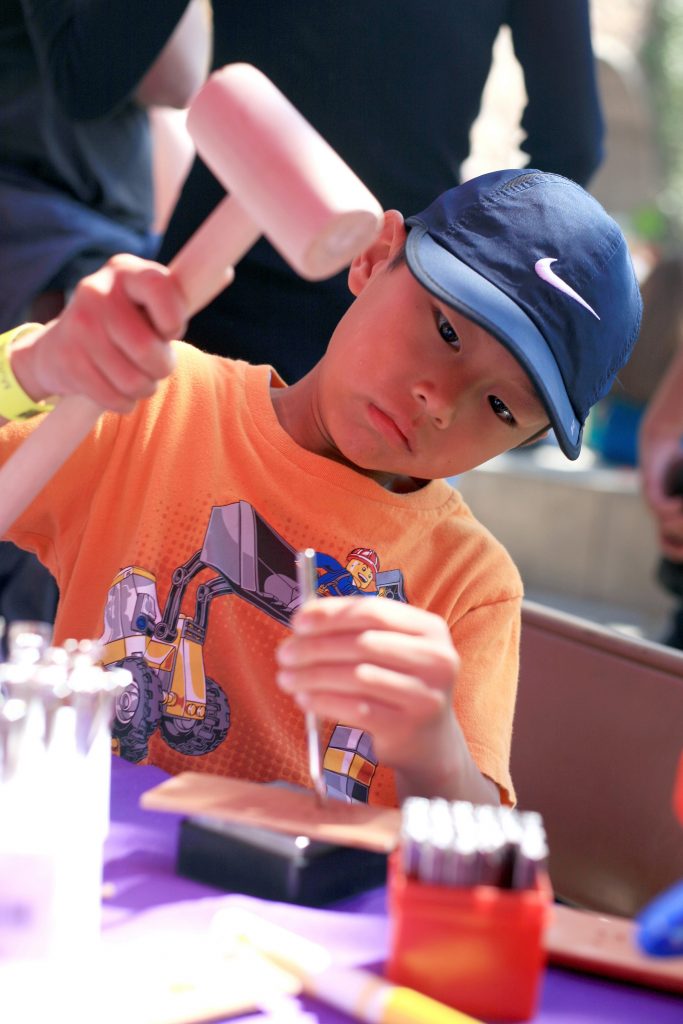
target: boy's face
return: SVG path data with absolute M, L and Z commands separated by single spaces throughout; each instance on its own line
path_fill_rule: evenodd
M 524 371 L 510 353 L 486 331 L 434 298 L 416 280 L 404 262 L 392 270 L 388 264 L 405 237 L 401 223 L 392 240 L 383 250 L 379 244 L 372 256 L 353 265 L 349 281 L 356 300 L 339 323 L 317 372 L 317 418 L 331 450 L 321 452 L 351 464 L 380 479 L 387 474 L 431 480 L 459 474 L 519 445 L 546 428 L 549 420 Z

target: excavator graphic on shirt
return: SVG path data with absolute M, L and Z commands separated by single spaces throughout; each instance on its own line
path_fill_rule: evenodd
M 212 508 L 202 547 L 174 571 L 163 611 L 158 602 L 156 577 L 144 568 L 130 565 L 118 573 L 109 590 L 102 637 L 103 663 L 127 668 L 133 680 L 117 701 L 112 731 L 115 750 L 128 760 L 139 761 L 146 756 L 150 737 L 158 730 L 167 744 L 184 755 L 208 754 L 226 738 L 230 727 L 230 706 L 225 692 L 205 671 L 203 653 L 211 602 L 217 597 L 238 596 L 287 626 L 301 599 L 296 580 L 296 551 L 245 501 Z M 379 557 L 371 548 L 354 548 L 347 556 L 344 565 L 328 555 L 319 555 L 319 592 L 323 595 L 342 591 L 406 602 L 400 570 L 379 571 Z M 336 727 L 326 759 L 334 767 L 356 762 L 352 774 L 345 770 L 327 772 L 329 785 L 345 799 L 365 799 L 375 763 L 368 734 L 342 725 Z M 189 584 L 201 573 L 214 572 L 197 586 L 192 615 L 180 610 Z

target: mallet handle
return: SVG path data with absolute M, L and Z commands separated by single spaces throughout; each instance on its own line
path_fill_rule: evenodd
M 42 489 L 75 449 L 93 428 L 102 411 L 101 407 L 86 397 L 79 395 L 71 395 L 64 399 L 24 441 L 13 453 L 0 470 L 0 538 L 4 537 L 8 529 Z
M 204 307 L 227 286 L 232 283 L 234 276 L 234 267 L 259 238 L 261 232 L 234 196 L 229 195 L 222 200 L 171 261 L 169 267 L 179 283 L 187 301 L 191 316 Z

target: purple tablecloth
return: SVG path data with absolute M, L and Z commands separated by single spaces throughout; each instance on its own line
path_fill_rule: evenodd
M 350 965 L 376 965 L 386 957 L 388 932 L 383 890 L 376 890 L 336 904 L 334 910 L 320 910 L 258 900 L 245 896 L 227 895 L 177 876 L 174 869 L 179 816 L 140 810 L 139 795 L 164 779 L 165 774 L 151 767 L 135 766 L 114 757 L 112 772 L 111 830 L 105 848 L 104 880 L 107 886 L 103 920 L 105 944 L 165 934 L 177 928 L 190 946 L 193 935 L 204 936 L 216 911 L 230 905 L 243 904 L 275 922 L 331 947 L 338 962 Z M 539 1010 L 533 1024 L 683 1024 L 683 1000 L 677 996 L 550 967 L 545 975 Z M 316 1001 L 301 998 L 301 1019 L 318 1020 L 324 1024 L 348 1024 L 349 1018 Z M 267 1014 L 250 1020 L 267 1020 Z

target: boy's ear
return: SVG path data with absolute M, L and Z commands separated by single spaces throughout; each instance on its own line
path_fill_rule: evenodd
M 373 243 L 360 253 L 353 261 L 350 267 L 348 277 L 348 285 L 353 295 L 358 296 L 377 269 L 383 266 L 397 254 L 405 243 L 406 233 L 403 215 L 398 210 L 389 210 L 384 213 L 383 226 Z

